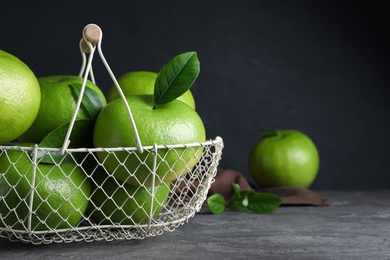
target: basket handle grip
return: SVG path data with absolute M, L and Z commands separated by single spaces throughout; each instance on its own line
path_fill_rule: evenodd
M 61 153 L 64 154 L 70 143 L 69 139 L 79 110 L 81 105 L 82 98 L 84 94 L 85 86 L 89 75 L 94 83 L 95 83 L 92 70 L 92 61 L 96 47 L 100 57 L 106 69 L 114 83 L 121 97 L 124 102 L 129 118 L 134 130 L 135 136 L 134 143 L 141 154 L 143 152 L 143 148 L 138 132 L 131 110 L 130 106 L 127 101 L 123 92 L 104 56 L 102 51 L 101 44 L 103 35 L 102 31 L 98 25 L 94 24 L 89 24 L 84 28 L 83 32 L 83 36 L 80 42 L 80 50 L 83 58 L 82 65 L 79 75 L 82 76 L 84 73 L 83 81 L 80 93 L 73 116 L 70 122 L 67 133 L 65 137 L 63 145 L 61 149 Z M 86 53 L 90 54 L 86 63 Z

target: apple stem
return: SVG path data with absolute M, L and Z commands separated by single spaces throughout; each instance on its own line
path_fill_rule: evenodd
M 272 136 L 279 137 L 281 136 L 279 132 L 277 131 L 272 130 L 268 129 L 263 129 L 259 131 L 268 135 L 268 136 Z

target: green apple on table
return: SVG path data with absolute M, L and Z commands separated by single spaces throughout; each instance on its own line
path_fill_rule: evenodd
M 255 144 L 250 152 L 248 161 L 249 171 L 252 177 L 257 184 L 262 187 L 269 187 L 286 186 L 308 188 L 313 182 L 317 175 L 319 167 L 319 153 L 313 141 L 305 134 L 296 130 L 277 130 L 275 131 L 267 131 L 267 135 L 261 139 Z

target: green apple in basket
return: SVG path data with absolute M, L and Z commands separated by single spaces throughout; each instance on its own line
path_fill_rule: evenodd
M 202 120 L 194 109 L 182 102 L 175 99 L 190 88 L 198 76 L 200 68 L 197 52 L 186 52 L 175 57 L 162 67 L 156 79 L 154 95 L 127 96 L 126 101 L 130 107 L 142 146 L 163 145 L 172 145 L 204 142 L 206 137 L 205 129 Z M 97 156 L 107 170 L 119 180 L 135 186 L 150 186 L 175 180 L 192 169 L 202 155 L 204 149 L 200 146 L 183 148 L 167 149 L 159 149 L 157 154 L 155 178 L 152 173 L 154 158 L 153 154 L 145 149 L 142 153 L 138 151 L 130 153 L 124 151 L 110 152 L 97 152 Z M 100 148 L 125 147 L 135 147 L 136 135 L 123 99 L 117 99 L 107 104 L 97 117 L 94 129 L 94 146 Z
M 21 142 L 28 143 L 37 143 L 41 147 L 59 148 L 63 147 L 68 130 L 80 96 L 82 94 L 82 100 L 69 137 L 69 148 L 92 147 L 92 139 L 94 123 L 97 116 L 106 104 L 106 99 L 99 87 L 87 79 L 83 94 L 81 93 L 83 78 L 78 76 L 70 75 L 53 75 L 38 78 L 41 91 L 41 102 L 37 117 L 29 129 L 17 139 Z M 50 158 L 47 156 L 40 160 L 47 163 L 68 161 L 74 162 L 75 156 L 82 160 L 83 154 L 79 153 L 69 154 L 65 156 L 59 152 L 52 152 Z M 37 156 L 40 158 L 42 153 Z
M 170 193 L 170 183 L 163 183 L 154 187 L 136 186 L 122 183 L 106 173 L 102 167 L 97 167 L 91 177 L 93 179 L 92 194 L 87 211 L 87 215 L 92 220 L 99 224 L 113 224 L 122 225 L 147 224 L 151 218 L 158 216 L 164 208 L 168 201 Z
M 88 205 L 88 199 L 91 193 L 91 186 L 90 181 L 85 175 L 83 170 L 74 163 L 66 162 L 59 164 L 38 162 L 35 172 L 31 158 L 31 151 L 18 149 L 19 150 L 4 150 L 0 154 L 0 226 L 15 229 L 26 230 L 30 227 L 33 231 L 53 229 L 66 229 L 74 227 L 81 221 Z M 28 147 L 32 144 L 19 144 L 20 147 Z M 31 228 L 28 224 L 31 216 Z
M 59 128 L 67 129 L 70 122 L 75 111 L 77 101 L 81 92 L 81 88 L 84 78 L 72 75 L 53 75 L 38 78 L 41 91 L 41 102 L 37 117 L 32 125 L 23 135 L 18 138 L 19 141 L 24 142 L 39 143 L 49 134 L 56 130 L 61 131 Z M 106 100 L 102 92 L 97 85 L 87 79 L 81 105 L 76 118 L 77 121 L 81 120 L 85 121 L 89 120 L 92 124 L 97 115 L 106 104 Z
M 34 121 L 39 109 L 41 97 L 39 85 L 36 77 L 29 67 L 22 61 L 13 55 L 4 51 L 0 50 L 0 145 L 10 142 L 17 138 L 27 130 Z

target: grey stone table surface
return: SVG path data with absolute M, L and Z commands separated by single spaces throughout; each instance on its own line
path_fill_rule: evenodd
M 219 215 L 210 214 L 207 208 L 203 209 L 186 223 L 172 232 L 166 232 L 159 236 L 146 238 L 142 240 L 85 242 L 65 243 L 35 246 L 18 242 L 10 242 L 5 239 L 0 239 L 0 259 L 144 259 L 390 259 L 390 190 L 380 190 L 376 191 L 317 191 L 321 196 L 330 200 L 332 205 L 323 207 L 301 206 L 281 207 L 271 214 L 260 215 L 249 212 L 242 212 L 226 211 Z

